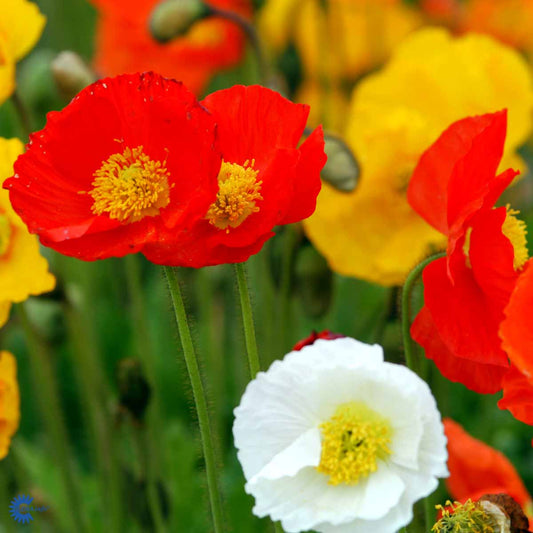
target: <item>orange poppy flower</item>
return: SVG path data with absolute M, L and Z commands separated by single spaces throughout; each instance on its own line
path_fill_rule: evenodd
M 513 465 L 502 453 L 470 435 L 457 423 L 450 419 L 443 419 L 444 427 L 448 443 L 448 467 L 450 475 L 446 482 L 447 489 L 454 500 L 464 502 L 469 499 L 475 501 L 485 494 L 506 493 L 518 502 L 527 514 L 531 514 L 532 500 L 525 486 Z
M 85 260 L 93 260 L 143 251 L 146 243 L 158 239 L 164 227 L 174 231 L 204 216 L 217 189 L 217 175 L 222 156 L 215 146 L 215 124 L 212 117 L 182 84 L 153 73 L 144 73 L 104 79 L 86 88 L 62 111 L 49 114 L 46 128 L 32 135 L 27 150 L 14 165 L 15 175 L 3 184 L 10 192 L 11 203 L 30 231 L 39 235 L 41 242 L 61 253 Z
M 218 176 L 219 190 L 211 195 L 211 204 L 202 217 L 191 228 L 182 232 L 170 231 L 145 248 L 145 255 L 154 262 L 166 265 L 200 267 L 219 264 L 244 262 L 253 254 L 257 253 L 268 239 L 274 235 L 273 227 L 299 221 L 311 215 L 315 209 L 317 196 L 321 188 L 320 172 L 326 161 L 322 128 L 316 128 L 302 144 L 298 146 L 306 125 L 309 109 L 306 105 L 292 103 L 278 93 L 260 86 L 236 86 L 229 89 L 215 92 L 202 101 L 203 106 L 210 112 L 217 124 L 217 135 L 223 160 Z
M 160 0 L 92 0 L 99 12 L 96 40 L 95 68 L 106 76 L 113 76 L 121 74 L 148 71 L 155 71 L 165 76 L 183 81 L 196 94 L 202 93 L 212 76 L 219 70 L 234 66 L 241 60 L 244 49 L 244 37 L 242 31 L 234 23 L 218 18 L 209 18 L 196 23 L 184 37 L 178 38 L 167 44 L 160 44 L 151 35 L 149 29 L 149 20 L 153 9 Z M 209 3 L 216 7 L 248 16 L 251 12 L 249 0 L 210 0 Z
M 498 335 L 499 326 L 504 317 L 503 312 L 520 271 L 527 258 L 524 224 L 514 217 L 515 212 L 504 207 L 493 208 L 493 204 L 518 172 L 510 170 L 497 174 L 504 147 L 507 119 L 504 111 L 497 113 L 467 118 L 452 124 L 422 156 L 415 170 L 408 189 L 408 199 L 411 205 L 428 223 L 448 237 L 447 256 L 430 263 L 423 272 L 425 305 L 413 323 L 411 330 L 413 338 L 425 348 L 427 358 L 433 359 L 444 376 L 480 393 L 494 393 L 502 388 L 502 380 L 510 365 Z

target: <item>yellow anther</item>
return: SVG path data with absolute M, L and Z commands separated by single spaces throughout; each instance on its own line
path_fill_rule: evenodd
M 514 254 L 514 258 L 513 265 L 515 270 L 520 270 L 528 259 L 527 238 L 527 231 L 525 222 L 515 217 L 515 215 L 519 214 L 519 211 L 512 209 L 507 204 L 507 214 L 504 222 L 502 226 L 502 232 L 509 240 L 513 246 Z
M 170 176 L 166 166 L 166 161 L 155 161 L 143 152 L 143 146 L 131 149 L 127 146 L 122 153 L 116 153 L 110 156 L 94 174 L 93 189 L 87 192 L 94 200 L 92 207 L 92 213 L 99 215 L 107 212 L 109 217 L 125 223 L 135 222 L 147 216 L 154 216 L 159 214 L 160 209 L 168 205 L 169 201 L 169 187 L 168 180 Z M 87 193 L 82 190 L 81 194 Z
M 219 189 L 216 200 L 209 208 L 206 218 L 212 225 L 229 233 L 230 228 L 236 228 L 251 214 L 260 210 L 255 203 L 263 199 L 260 193 L 262 182 L 257 180 L 258 170 L 254 170 L 254 160 L 250 161 L 246 160 L 243 166 L 234 163 L 222 162 L 218 178 Z
M 326 422 L 320 426 L 322 433 L 322 447 L 320 464 L 317 468 L 318 471 L 329 476 L 329 484 L 337 485 L 342 483 L 352 485 L 356 484 L 363 478 L 376 471 L 378 467 L 378 459 L 384 460 L 391 453 L 389 446 L 391 439 L 391 429 L 388 421 L 362 403 L 352 402 L 339 406 L 334 415 Z

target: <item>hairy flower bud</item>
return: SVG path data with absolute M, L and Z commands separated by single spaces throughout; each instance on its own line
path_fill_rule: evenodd
M 150 20 L 150 30 L 152 35 L 157 42 L 165 43 L 188 32 L 191 27 L 198 21 L 211 15 L 212 11 L 210 7 L 201 0 L 164 0 L 157 5 L 153 11 Z
M 328 157 L 327 163 L 323 169 L 321 175 L 322 179 L 337 189 L 342 192 L 351 192 L 356 188 L 359 178 L 360 171 L 358 163 L 349 147 L 341 138 L 327 134 L 325 136 L 325 151 Z
M 61 96 L 66 100 L 70 100 L 80 92 L 84 88 L 92 83 L 97 79 L 96 75 L 79 55 L 71 51 L 63 51 L 52 61 L 51 68 L 54 79 Z

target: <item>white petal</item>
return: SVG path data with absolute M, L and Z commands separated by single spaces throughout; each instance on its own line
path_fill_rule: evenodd
M 405 489 L 405 484 L 397 472 L 384 463 L 379 465 L 378 470 L 356 485 L 328 485 L 328 477 L 311 468 L 300 470 L 296 476 L 273 480 L 262 478 L 256 478 L 254 483 L 248 482 L 245 489 L 256 498 L 254 513 L 260 516 L 270 515 L 273 520 L 280 520 L 286 532 L 303 531 L 315 527 L 317 523 L 326 522 L 333 524 L 342 524 L 360 516 L 378 519 L 388 513 L 390 509 L 397 505 Z
M 312 428 L 303 434 L 287 448 L 277 455 L 257 474 L 250 480 L 249 484 L 252 485 L 260 478 L 271 479 L 275 479 L 287 476 L 293 476 L 304 467 L 311 466 L 317 467 L 320 463 L 321 449 L 321 437 L 319 428 Z

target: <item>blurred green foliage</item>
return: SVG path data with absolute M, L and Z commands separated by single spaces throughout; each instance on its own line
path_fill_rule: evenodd
M 209 517 L 200 447 L 189 383 L 180 351 L 162 270 L 138 257 L 146 319 L 140 324 L 133 308 L 125 259 L 82 263 L 45 250 L 58 281 L 57 292 L 29 301 L 27 308 L 31 321 L 49 345 L 73 455 L 72 469 L 81 495 L 81 511 L 91 531 L 108 531 L 106 502 L 102 497 L 95 457 L 94 433 L 83 392 L 87 359 L 96 361 L 104 392 L 94 390 L 94 401 L 109 420 L 114 457 L 123 485 L 120 497 L 126 507 L 121 522 L 123 532 L 153 531 L 138 445 L 139 436 L 154 428 L 153 406 L 157 404 L 160 418 L 155 448 L 149 450 L 156 466 L 158 491 L 169 532 L 209 532 Z M 287 352 L 294 343 L 315 330 L 328 329 L 366 341 L 384 344 L 388 360 L 402 362 L 401 339 L 396 308 L 398 292 L 331 274 L 306 240 L 287 227 L 248 262 L 260 353 L 264 368 Z M 256 519 L 251 513 L 252 499 L 244 493 L 244 480 L 231 439 L 232 414 L 248 381 L 244 343 L 234 277 L 229 265 L 195 271 L 183 269 L 181 274 L 209 397 L 218 448 L 227 521 L 231 530 L 240 533 L 272 531 L 271 522 Z M 52 510 L 36 517 L 32 527 L 40 531 L 70 531 L 66 499 L 40 412 L 40 383 L 31 373 L 32 364 L 21 325 L 14 312 L 11 321 L 0 333 L 3 348 L 17 354 L 23 419 L 8 458 L 0 463 L 0 531 L 22 531 L 7 515 L 8 502 L 18 493 L 29 493 Z M 18 72 L 20 96 L 31 110 L 34 129 L 44 126 L 46 112 L 63 107 L 48 68 L 50 60 L 63 49 L 74 50 L 90 61 L 94 46 L 95 10 L 84 0 L 37 0 L 49 20 L 39 46 L 20 65 Z M 533 452 L 531 448 L 532 430 L 496 407 L 497 397 L 478 395 L 443 379 L 432 364 L 423 360 L 427 377 L 438 398 L 442 414 L 461 422 L 470 433 L 504 452 L 512 461 L 533 494 Z M 130 357 L 153 361 L 152 400 L 144 425 L 132 419 L 118 408 L 117 368 L 120 361 Z M 217 76 L 212 89 L 255 80 L 256 73 L 250 57 L 236 71 Z M 12 103 L 0 106 L 0 136 L 23 135 Z M 532 193 L 529 177 L 508 193 L 526 210 L 529 227 L 533 228 Z M 281 61 L 293 72 L 298 59 L 291 50 Z M 306 315 L 310 297 L 315 302 L 311 316 Z M 443 488 L 434 497 L 436 502 L 446 498 Z M 288 245 L 292 261 L 283 262 Z M 533 163 L 530 149 L 524 150 L 525 157 Z M 416 298 L 421 306 L 421 290 Z M 286 312 L 274 313 L 278 306 Z

